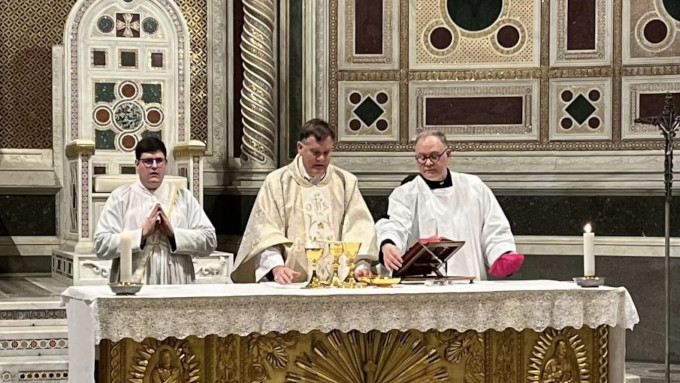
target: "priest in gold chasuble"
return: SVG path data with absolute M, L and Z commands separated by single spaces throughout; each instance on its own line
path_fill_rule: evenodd
M 330 164 L 331 153 L 335 134 L 326 121 L 314 119 L 304 124 L 297 147 L 298 155 L 289 165 L 274 171 L 267 176 L 259 192 L 250 216 L 235 262 L 232 280 L 237 283 L 257 282 L 264 280 L 274 280 L 280 283 L 303 282 L 311 278 L 311 264 L 305 254 L 305 248 L 317 243 L 324 244 L 331 241 L 344 241 L 361 242 L 358 258 L 357 275 L 368 275 L 368 262 L 377 260 L 376 238 L 372 217 L 359 191 L 357 179 L 354 175 Z M 326 252 L 316 268 L 320 278 L 329 278 L 332 274 L 332 256 Z

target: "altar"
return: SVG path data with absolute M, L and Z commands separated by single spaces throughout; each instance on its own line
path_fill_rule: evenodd
M 570 282 L 544 281 L 485 281 L 476 283 L 444 286 L 398 285 L 392 288 L 338 289 L 303 289 L 272 284 L 245 284 L 146 286 L 135 296 L 115 296 L 107 286 L 71 286 L 61 296 L 67 310 L 69 345 L 69 382 L 94 382 L 95 357 L 98 348 L 100 382 L 441 382 L 624 382 L 625 329 L 631 329 L 640 319 L 626 289 L 607 287 L 583 289 Z

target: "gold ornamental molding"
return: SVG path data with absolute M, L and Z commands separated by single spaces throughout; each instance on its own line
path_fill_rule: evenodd
M 244 70 L 243 77 L 243 87 L 241 93 L 241 107 L 243 119 L 243 135 L 241 147 L 242 151 L 242 167 L 254 169 L 274 169 L 276 165 L 274 151 L 276 136 L 276 111 L 274 102 L 276 89 L 276 59 L 274 50 L 276 3 L 272 0 L 243 0 L 244 22 L 241 47 Z
M 176 145 L 173 150 L 173 157 L 176 159 L 185 158 L 189 158 L 195 156 L 204 156 L 206 151 L 206 145 L 202 141 L 194 140 L 189 140 L 191 141 L 181 142 Z
M 92 140 L 86 139 L 77 139 L 70 142 L 66 145 L 65 151 L 66 157 L 70 160 L 76 159 L 80 156 L 90 156 L 94 155 L 95 151 L 95 144 Z

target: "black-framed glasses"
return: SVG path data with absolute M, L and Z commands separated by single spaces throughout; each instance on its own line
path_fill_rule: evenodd
M 167 159 L 163 158 L 159 157 L 160 158 L 146 158 L 138 160 L 146 167 L 149 168 L 155 165 L 158 167 L 161 167 L 165 165 Z
M 446 148 L 440 153 L 432 153 L 428 155 L 420 154 L 415 155 L 415 158 L 418 163 L 422 165 L 426 164 L 428 159 L 432 161 L 432 163 L 436 163 L 441 157 L 443 155 L 448 151 L 448 148 Z

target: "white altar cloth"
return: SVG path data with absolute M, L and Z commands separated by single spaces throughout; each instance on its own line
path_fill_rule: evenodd
M 400 285 L 393 288 L 337 289 L 311 290 L 279 286 L 275 284 L 175 285 L 147 285 L 135 296 L 115 296 L 107 286 L 72 286 L 62 293 L 62 301 L 66 305 L 69 331 L 69 381 L 85 382 L 93 380 L 95 346 L 104 338 L 115 342 L 127 337 L 139 341 L 149 337 L 164 339 L 168 337 L 184 338 L 191 335 L 202 337 L 213 334 L 220 336 L 232 334 L 245 335 L 256 333 L 299 331 L 305 333 L 315 330 L 326 332 L 336 329 L 346 332 L 352 330 L 369 331 L 449 329 L 485 331 L 491 328 L 500 331 L 509 328 L 542 331 L 547 328 L 581 327 L 585 325 L 592 328 L 604 325 L 619 329 L 611 331 L 625 338 L 625 329 L 631 329 L 640 319 L 626 288 L 605 287 L 584 289 L 571 282 L 543 281 L 484 281 L 471 284 L 458 284 L 446 286 Z M 622 360 L 621 351 L 610 350 L 610 356 Z M 620 341 L 609 343 L 613 347 L 625 348 Z

